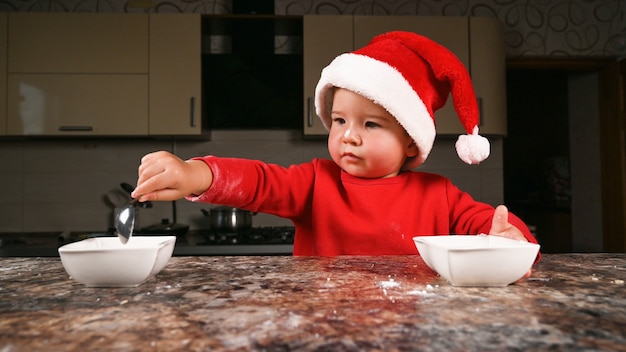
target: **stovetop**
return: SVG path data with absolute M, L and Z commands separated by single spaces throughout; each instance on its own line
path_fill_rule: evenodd
M 232 245 L 259 244 L 263 245 L 272 244 L 293 244 L 295 231 L 295 228 L 286 226 L 284 227 L 258 227 L 236 232 L 213 232 L 209 230 L 198 230 L 190 231 L 189 235 L 201 239 L 196 245 Z
M 178 235 L 173 255 L 177 256 L 194 255 L 291 255 L 293 251 L 293 242 L 296 228 L 288 226 L 280 226 L 278 227 L 257 227 L 235 233 L 219 233 L 208 230 L 191 230 L 182 235 Z M 64 232 L 20 233 L 6 233 L 0 234 L 0 256 L 58 256 L 58 248 L 62 245 L 92 237 L 115 236 L 111 230 L 107 232 Z M 139 232 L 136 236 L 142 236 Z M 149 234 L 155 236 L 161 234 Z
M 295 227 L 283 226 L 278 227 L 257 227 L 246 230 L 233 233 L 215 232 L 208 230 L 192 230 L 183 236 L 178 236 L 174 252 L 174 255 L 291 255 L 293 250 L 293 246 L 295 231 Z

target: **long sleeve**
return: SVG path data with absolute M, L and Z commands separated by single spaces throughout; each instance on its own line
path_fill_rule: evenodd
M 296 228 L 294 255 L 337 255 L 360 254 L 376 255 L 395 254 L 418 254 L 413 240 L 414 236 L 489 233 L 495 208 L 487 204 L 475 201 L 469 194 L 460 190 L 446 178 L 438 175 L 419 172 L 404 172 L 395 177 L 379 179 L 363 179 L 352 176 L 342 171 L 330 160 L 316 159 L 309 163 L 284 167 L 251 160 L 227 158 L 205 157 L 203 159 L 214 173 L 214 184 L 203 194 L 190 200 L 222 204 L 276 215 L 292 220 Z M 510 213 L 510 221 L 528 237 L 529 241 L 536 242 L 524 224 Z

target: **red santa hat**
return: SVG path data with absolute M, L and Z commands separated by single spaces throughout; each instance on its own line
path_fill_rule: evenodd
M 457 155 L 467 164 L 477 164 L 489 157 L 490 147 L 488 140 L 478 134 L 479 109 L 469 74 L 461 61 L 451 52 L 441 45 L 423 36 L 410 32 L 395 31 L 376 36 L 367 46 L 350 53 L 346 53 L 337 57 L 323 70 L 316 88 L 315 99 L 316 112 L 326 128 L 330 129 L 334 87 L 344 88 L 359 94 L 382 106 L 392 115 L 414 140 L 420 153 L 404 167 L 410 169 L 420 166 L 426 159 L 432 148 L 436 134 L 434 112 L 445 105 L 448 95 L 452 95 L 455 110 L 467 134 L 459 136 L 456 145 Z

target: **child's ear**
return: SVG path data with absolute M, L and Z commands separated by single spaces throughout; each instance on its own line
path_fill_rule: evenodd
M 407 149 L 406 153 L 409 158 L 417 156 L 419 152 L 419 149 L 414 141 L 411 141 L 410 145 L 407 148 Z

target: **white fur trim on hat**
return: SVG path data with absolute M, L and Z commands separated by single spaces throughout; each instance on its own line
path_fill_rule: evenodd
M 333 87 L 343 88 L 359 94 L 369 99 L 386 109 L 399 123 L 413 139 L 419 150 L 419 155 L 405 167 L 409 169 L 419 166 L 425 161 L 431 150 L 435 138 L 436 132 L 433 118 L 419 96 L 400 72 L 388 64 L 364 55 L 346 53 L 337 57 L 322 71 L 321 76 L 316 88 L 315 101 L 316 112 L 326 128 L 330 130 L 333 93 Z

